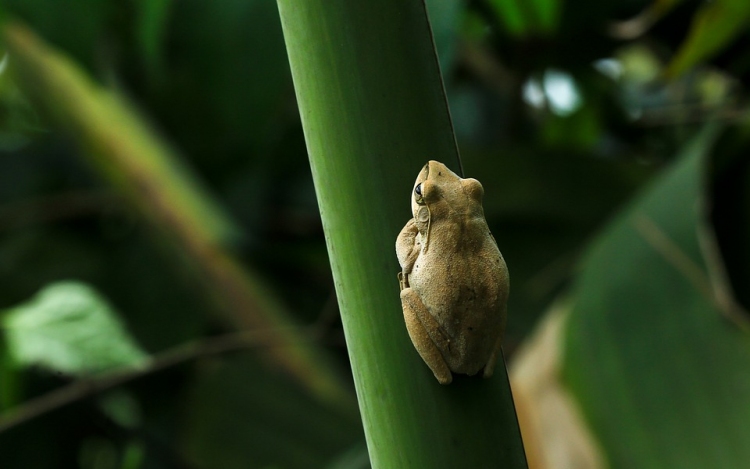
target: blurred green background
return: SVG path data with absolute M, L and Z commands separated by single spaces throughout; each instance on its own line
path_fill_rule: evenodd
M 62 467 L 97 468 L 367 467 L 363 435 L 352 406 L 331 397 L 338 391 L 354 401 L 343 334 L 277 10 L 274 0 L 1 0 L 0 10 L 6 29 L 0 68 L 0 309 L 0 464 L 4 469 Z M 747 86 L 750 70 L 750 5 L 741 0 L 615 0 L 428 0 L 428 7 L 466 177 L 476 177 L 485 185 L 485 214 L 511 271 L 512 287 L 505 352 L 508 359 L 533 329 L 549 305 L 576 282 L 583 256 L 611 218 L 691 148 L 702 155 L 695 191 L 714 211 L 702 212 L 690 228 L 715 230 L 716 250 L 727 263 L 723 286 L 739 312 L 724 324 L 735 335 L 746 329 L 749 224 Z M 324 365 L 312 375 L 334 378 L 300 378 L 312 366 L 274 353 L 268 343 L 235 335 L 237 329 L 275 325 L 302 331 L 283 340 L 306 340 Z M 569 380 L 614 467 L 671 467 L 657 457 L 648 465 L 627 465 L 628 458 L 607 444 L 607 429 L 580 375 L 570 371 Z M 72 303 L 70 318 L 57 325 L 45 312 Z M 671 214 L 686 202 L 679 193 L 660 210 Z M 4 427 L 20 408 L 39 412 Z M 625 271 L 638 299 L 638 269 Z M 247 320 L 255 310 L 271 311 L 269 320 Z M 43 399 L 61 388 L 72 393 L 59 401 Z M 409 218 L 409 188 L 404 188 L 404 222 Z M 86 361 L 115 347 L 111 359 Z M 748 344 L 744 332 L 736 340 L 743 353 Z M 109 373 L 122 373 L 122 383 L 107 381 Z M 615 274 L 621 258 L 607 264 Z M 750 394 L 744 378 L 738 392 Z M 627 241 L 618 248 L 627 259 Z M 596 340 L 582 333 L 577 341 Z M 187 352 L 172 361 L 174 350 Z

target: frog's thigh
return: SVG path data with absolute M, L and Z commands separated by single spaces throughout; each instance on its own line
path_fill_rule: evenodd
M 498 358 L 502 356 L 502 347 L 501 349 L 502 341 L 502 336 L 499 336 L 496 342 L 493 350 L 483 370 L 483 377 L 488 378 L 492 376 Z
M 422 358 L 433 372 L 437 380 L 442 384 L 449 384 L 452 380 L 452 374 L 442 355 L 430 336 L 428 330 L 420 319 L 420 317 L 428 316 L 431 317 L 420 299 L 416 294 L 412 288 L 405 288 L 400 294 L 405 321 L 409 335 L 415 347 Z

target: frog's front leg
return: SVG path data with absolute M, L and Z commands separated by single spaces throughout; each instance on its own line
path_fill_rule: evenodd
M 431 315 L 415 291 L 411 288 L 404 288 L 400 294 L 405 321 L 410 338 L 421 357 L 430 368 L 440 384 L 450 384 L 452 380 L 452 374 L 440 350 L 436 344 L 436 340 L 443 343 L 441 345 L 448 346 L 448 340 L 444 335 L 440 327 Z
M 415 263 L 420 251 L 420 243 L 417 241 L 418 229 L 415 223 L 414 219 L 410 219 L 398 235 L 396 243 L 396 249 L 397 255 L 402 271 L 399 275 L 399 281 L 401 290 L 409 286 L 408 277 Z

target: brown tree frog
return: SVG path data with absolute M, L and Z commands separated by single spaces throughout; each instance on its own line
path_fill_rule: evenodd
M 438 161 L 429 161 L 420 172 L 413 188 L 411 202 L 413 218 L 408 221 L 396 239 L 396 253 L 402 269 L 399 276 L 401 302 L 408 333 L 416 349 L 441 384 L 452 383 L 452 372 L 473 375 L 481 371 L 484 377 L 491 377 L 496 362 L 501 353 L 501 343 L 506 321 L 506 305 L 509 292 L 509 279 L 507 267 L 486 222 L 482 205 L 484 189 L 478 180 L 461 178 Z

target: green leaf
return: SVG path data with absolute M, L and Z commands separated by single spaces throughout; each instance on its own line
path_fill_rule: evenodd
M 534 6 L 534 13 L 538 28 L 539 31 L 546 34 L 554 32 L 557 28 L 559 20 L 560 12 L 562 5 L 562 0 L 534 0 L 530 3 Z
M 135 35 L 146 65 L 151 74 L 159 74 L 163 72 L 162 51 L 166 26 L 172 4 L 172 0 L 138 0 L 136 3 L 137 18 Z
M 521 8 L 517 0 L 492 0 L 488 3 L 494 9 L 496 14 L 511 35 L 518 36 L 524 35 L 529 26 Z
M 30 301 L 6 311 L 1 320 L 10 353 L 16 363 L 22 367 L 37 366 L 53 371 L 73 375 L 86 375 L 112 369 L 142 367 L 148 360 L 148 356 L 132 339 L 108 303 L 93 288 L 81 283 L 69 281 L 55 283 L 43 289 Z
M 554 32 L 558 25 L 562 0 L 534 0 L 530 1 L 520 0 L 490 0 L 489 5 L 495 12 L 501 23 L 506 27 L 509 34 L 518 37 L 525 37 L 535 35 L 546 35 Z
M 716 129 L 708 127 L 685 148 L 683 155 L 596 240 L 586 259 L 574 290 L 575 300 L 567 327 L 564 376 L 609 459 L 611 468 L 654 467 L 704 468 L 709 467 L 744 467 L 750 459 L 750 376 L 750 337 L 728 318 L 729 314 L 716 291 L 717 278 L 711 278 L 707 256 L 698 234 L 706 231 L 703 178 L 706 159 L 716 137 Z
M 695 15 L 687 37 L 667 69 L 667 76 L 675 77 L 685 72 L 700 62 L 709 59 L 718 53 L 741 34 L 746 33 L 747 27 L 750 23 L 750 2 L 743 0 L 718 0 L 705 3 Z

